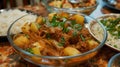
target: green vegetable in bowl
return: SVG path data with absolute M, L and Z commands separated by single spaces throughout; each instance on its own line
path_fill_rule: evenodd
M 101 22 L 105 27 L 108 32 L 113 36 L 115 36 L 115 38 L 120 39 L 120 17 L 116 18 L 114 18 L 102 19 Z

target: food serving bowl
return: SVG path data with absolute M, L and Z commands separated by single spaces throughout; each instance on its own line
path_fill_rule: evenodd
M 120 53 L 119 53 L 117 54 L 116 54 L 110 59 L 108 63 L 108 67 L 120 67 Z
M 95 10 L 98 4 L 98 1 L 96 0 L 82 0 L 82 2 L 75 4 L 77 3 L 73 4 L 75 3 L 70 3 L 69 0 L 42 0 L 43 4 L 48 10 L 48 11 L 52 12 L 57 11 L 66 11 L 71 12 L 71 11 L 83 13 L 89 15 Z
M 96 55 L 101 47 L 103 46 L 105 42 L 107 37 L 107 33 L 103 25 L 93 18 L 89 16 L 82 14 L 74 12 L 70 13 L 64 12 L 60 12 L 58 13 L 51 13 L 47 16 L 49 17 L 43 17 L 39 16 L 35 22 L 33 22 L 25 21 L 28 23 L 23 23 L 23 26 L 17 26 L 21 28 L 22 29 L 18 32 L 14 33 L 10 32 L 13 31 L 16 24 L 19 20 L 23 19 L 28 15 L 21 17 L 11 24 L 8 31 L 8 39 L 11 44 L 16 51 L 21 57 L 30 62 L 40 66 L 53 66 L 57 67 L 62 66 L 73 66 L 83 62 L 90 59 Z M 91 22 L 93 21 L 96 23 L 98 23 L 103 31 L 103 36 L 101 37 L 104 39 L 100 42 L 99 42 L 91 35 L 89 31 L 92 31 L 89 29 L 89 25 L 91 25 L 87 22 Z M 42 31 L 42 33 L 39 32 Z M 81 31 L 83 32 L 80 32 Z
M 119 47 L 120 41 L 120 14 L 106 14 L 104 15 L 103 15 L 97 18 L 97 20 L 101 22 L 103 24 L 107 31 L 108 35 L 106 43 L 106 45 L 114 50 L 119 51 L 120 53 L 120 45 Z M 93 26 L 92 25 L 91 29 L 94 34 L 92 35 L 96 36 L 94 37 L 100 41 L 101 40 L 100 36 L 102 35 L 98 34 L 101 32 L 100 28 L 96 25 L 98 24 L 92 24 Z

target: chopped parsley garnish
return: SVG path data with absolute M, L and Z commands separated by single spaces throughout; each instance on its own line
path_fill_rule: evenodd
M 72 35 L 73 35 L 73 37 L 77 36 L 78 34 L 75 30 Z
M 83 35 L 81 33 L 80 35 L 80 39 L 81 37 L 82 41 L 85 41 L 85 39 Z
M 73 29 L 78 30 L 78 31 L 82 29 L 82 26 L 79 24 L 75 24 L 73 27 Z
M 32 49 L 30 48 L 28 48 L 25 50 L 32 54 L 34 54 Z
M 64 18 L 63 17 L 62 21 L 58 21 L 57 19 L 58 19 L 56 15 L 54 15 L 51 22 L 51 26 L 55 27 L 59 27 L 64 28 L 64 26 L 66 19 Z
M 61 37 L 61 39 L 59 43 L 57 44 L 60 46 L 64 46 L 65 42 L 65 41 L 64 37 Z
M 40 29 L 41 26 L 40 25 L 36 23 L 37 28 Z
M 51 22 L 50 25 L 54 27 L 59 27 L 63 29 L 61 30 L 65 33 L 68 33 L 70 29 L 69 28 L 69 27 L 72 28 L 74 29 L 72 30 L 79 31 L 83 28 L 82 27 L 79 23 L 78 25 L 75 20 L 71 20 L 69 21 L 65 18 L 64 17 L 61 19 L 55 15 L 54 15 L 51 21 L 49 22 Z M 66 27 L 65 28 L 65 23 L 68 22 L 66 21 L 71 22 L 70 26 Z
M 51 23 L 55 23 L 57 19 L 57 17 L 58 16 L 54 15 L 51 21 Z
M 114 45 L 115 48 L 118 48 L 117 45 Z
M 65 27 L 61 30 L 65 33 L 68 33 L 70 29 L 67 27 L 66 29 Z
M 25 34 L 26 37 L 29 38 L 29 35 Z
M 46 19 L 44 18 L 42 19 L 43 23 L 46 23 Z
M 74 25 L 76 24 L 76 21 L 75 20 L 71 20 L 71 24 Z
M 52 38 L 51 37 L 49 33 L 46 33 L 46 38 L 48 39 Z
M 64 46 L 64 44 L 62 43 L 58 43 L 58 46 Z
M 120 31 L 119 27 L 117 27 L 120 21 L 120 17 L 113 20 L 114 19 L 107 19 L 101 20 L 101 22 L 105 27 L 106 29 L 111 35 L 116 37 L 116 39 L 120 39 Z

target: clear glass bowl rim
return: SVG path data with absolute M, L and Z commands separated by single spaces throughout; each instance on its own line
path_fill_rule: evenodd
M 109 62 L 108 63 L 108 67 L 112 67 L 112 64 L 116 58 L 120 56 L 120 53 L 119 53 L 117 54 L 116 54 L 110 58 Z

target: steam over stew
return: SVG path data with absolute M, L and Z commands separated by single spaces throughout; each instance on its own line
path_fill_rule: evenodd
M 36 55 L 49 56 L 70 56 L 80 54 L 84 52 L 88 51 L 98 46 L 98 42 L 94 40 L 94 39 L 90 34 L 87 28 L 85 27 L 84 26 L 84 20 L 85 22 L 84 16 L 77 14 L 73 14 L 73 15 L 63 12 L 59 12 L 61 13 L 50 13 L 48 17 L 40 17 L 42 16 L 37 17 L 36 21 L 34 22 L 24 24 L 21 29 L 22 31 L 22 32 L 13 36 L 14 43 L 21 48 L 24 49 L 24 50 Z

